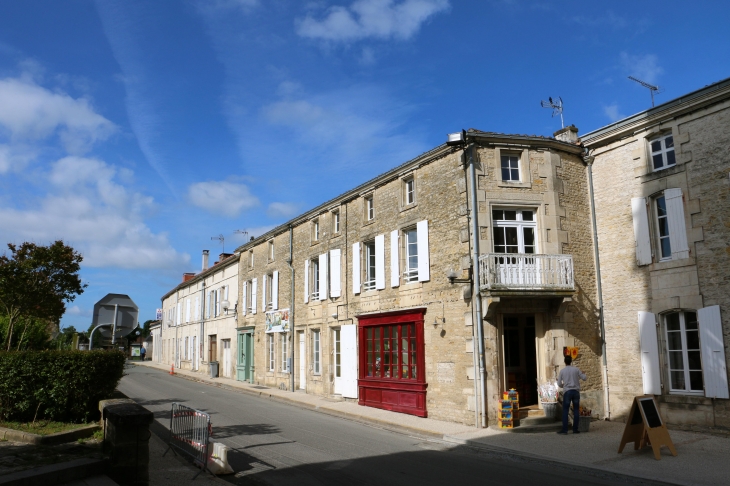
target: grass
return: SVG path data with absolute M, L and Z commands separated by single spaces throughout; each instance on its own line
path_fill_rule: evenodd
M 34 423 L 4 422 L 0 421 L 0 427 L 7 428 L 39 435 L 48 435 L 61 432 L 66 432 L 90 425 L 92 425 L 87 423 L 80 424 L 72 423 L 45 421 L 37 421 Z

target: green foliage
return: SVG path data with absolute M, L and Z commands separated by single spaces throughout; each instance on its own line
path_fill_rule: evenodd
M 22 332 L 15 332 L 10 338 L 10 343 L 11 349 L 20 350 L 42 350 L 52 348 L 51 333 L 55 325 L 46 320 L 40 319 L 27 318 L 19 320 L 20 324 L 16 324 L 15 329 Z M 0 315 L 0 343 L 7 343 L 10 320 L 8 316 Z
M 69 422 L 90 422 L 98 417 L 98 401 L 111 397 L 123 374 L 125 355 L 117 351 L 22 351 L 20 352 L 0 352 L 0 421 L 30 421 L 40 419 Z

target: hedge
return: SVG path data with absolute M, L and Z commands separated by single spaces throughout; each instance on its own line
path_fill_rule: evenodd
M 21 351 L 19 352 L 0 352 L 0 420 L 25 422 L 37 419 L 71 422 L 87 422 L 98 418 L 98 402 L 103 399 L 110 398 L 122 377 L 126 358 L 122 352 L 116 351 Z

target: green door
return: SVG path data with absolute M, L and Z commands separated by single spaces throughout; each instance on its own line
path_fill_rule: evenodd
M 238 334 L 238 352 L 239 354 L 237 362 L 237 375 L 236 379 L 239 381 L 247 381 L 253 383 L 253 358 L 253 336 L 252 332 L 246 332 Z

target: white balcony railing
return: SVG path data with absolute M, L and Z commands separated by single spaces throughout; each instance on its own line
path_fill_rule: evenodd
M 479 256 L 480 274 L 480 290 L 574 290 L 573 260 L 571 255 L 525 254 L 501 254 L 492 253 Z

